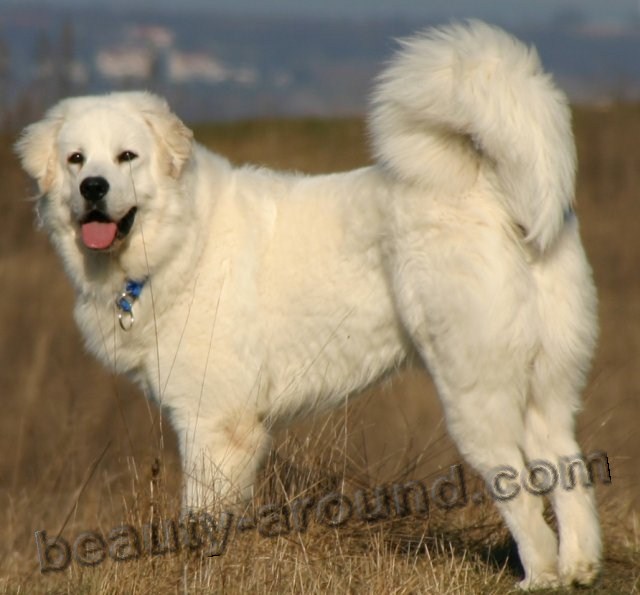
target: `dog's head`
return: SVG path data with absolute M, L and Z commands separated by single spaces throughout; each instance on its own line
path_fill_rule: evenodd
M 179 179 L 192 154 L 192 132 L 170 111 L 163 99 L 141 91 L 66 99 L 53 107 L 42 120 L 27 127 L 15 146 L 24 168 L 37 182 L 41 193 L 40 204 L 41 219 L 45 227 L 54 234 L 64 231 L 67 235 L 73 235 L 74 242 L 82 250 L 90 252 L 115 252 L 121 249 L 137 229 L 146 212 L 160 208 L 158 196 L 168 184 Z

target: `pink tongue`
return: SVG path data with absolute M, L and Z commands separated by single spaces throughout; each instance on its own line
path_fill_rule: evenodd
M 89 248 L 99 250 L 109 248 L 113 243 L 115 239 L 117 231 L 117 225 L 112 222 L 95 222 L 84 223 L 82 226 L 82 238 L 85 245 Z

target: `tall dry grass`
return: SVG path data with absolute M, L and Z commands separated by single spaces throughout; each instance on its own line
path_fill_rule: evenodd
M 35 230 L 30 204 L 24 200 L 32 190 L 10 152 L 10 138 L 0 141 L 2 232 L 0 236 L 0 395 L 0 593 L 166 593 L 234 592 L 508 593 L 518 577 L 517 557 L 505 528 L 489 503 L 473 504 L 448 511 L 433 509 L 427 520 L 410 516 L 367 523 L 354 519 L 338 529 L 311 522 L 306 532 L 290 531 L 278 537 L 265 537 L 256 530 L 232 531 L 224 555 L 210 558 L 184 551 L 119 563 L 110 560 L 90 569 L 73 562 L 66 571 L 40 574 L 34 532 L 41 529 L 72 541 L 81 531 L 94 530 L 104 535 L 123 522 L 138 528 L 154 520 L 177 518 L 180 475 L 175 439 L 167 420 L 126 381 L 109 375 L 84 352 L 71 316 L 72 292 L 44 236 Z M 640 419 L 640 239 L 635 227 L 640 219 L 640 156 L 633 148 L 640 137 L 640 107 L 620 106 L 606 110 L 577 109 L 575 115 L 580 161 L 578 208 L 584 238 L 600 292 L 602 337 L 578 429 L 585 450 L 605 449 L 611 464 L 613 484 L 597 488 L 606 542 L 605 569 L 595 593 L 626 593 L 640 590 L 640 531 L 638 527 L 640 434 L 635 430 Z M 429 484 L 459 458 L 444 430 L 441 411 L 429 380 L 422 371 L 411 370 L 334 413 L 300 424 L 281 436 L 260 480 L 253 507 L 274 503 L 285 507 L 299 494 L 324 494 L 342 488 L 347 494 L 413 477 Z M 303 120 L 246 123 L 196 127 L 197 138 L 233 160 L 312 172 L 347 170 L 368 162 L 364 124 L 357 120 L 327 121 Z

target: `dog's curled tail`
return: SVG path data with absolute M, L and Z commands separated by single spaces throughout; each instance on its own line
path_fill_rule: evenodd
M 370 128 L 377 159 L 394 174 L 407 182 L 423 185 L 440 194 L 461 192 L 474 184 L 480 167 L 489 167 L 501 191 L 507 212 L 525 231 L 527 242 L 544 252 L 558 234 L 573 203 L 576 158 L 567 99 L 543 70 L 536 52 L 502 30 L 477 21 L 428 30 L 403 42 L 401 49 L 380 76 L 374 94 Z

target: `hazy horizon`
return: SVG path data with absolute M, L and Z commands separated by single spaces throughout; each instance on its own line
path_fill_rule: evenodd
M 501 23 L 520 24 L 552 21 L 556 18 L 582 18 L 588 21 L 617 24 L 640 23 L 640 0 L 618 0 L 614 3 L 604 3 L 600 0 L 540 0 L 534 3 L 527 0 L 432 0 L 426 6 L 424 0 L 351 0 L 347 3 L 342 0 L 325 0 L 321 3 L 302 0 L 216 0 L 215 5 L 206 0 L 183 0 L 178 7 L 173 0 L 155 0 L 152 5 L 149 0 L 112 0 L 102 7 L 117 10 L 121 7 L 141 11 L 147 10 L 151 14 L 160 10 L 186 13 L 199 12 L 223 12 L 229 14 L 263 16 L 278 16 L 354 18 L 403 17 L 417 16 L 437 19 L 466 18 L 481 18 Z M 0 5 L 43 5 L 81 9 L 85 7 L 97 8 L 95 0 L 0 0 Z

